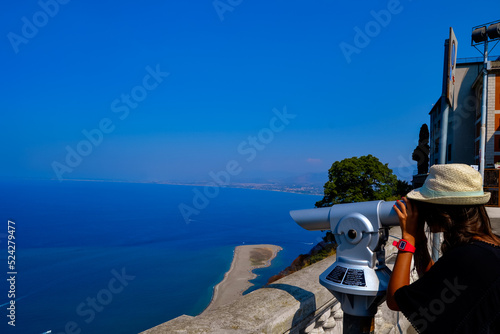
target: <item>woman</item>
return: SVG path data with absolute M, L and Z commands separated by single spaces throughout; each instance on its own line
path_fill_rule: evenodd
M 415 328 L 421 333 L 500 333 L 500 238 L 493 233 L 484 205 L 490 199 L 490 193 L 483 193 L 481 175 L 468 165 L 458 164 L 433 165 L 423 186 L 412 191 L 394 206 L 400 222 L 402 238 L 398 245 L 398 253 L 387 291 L 387 304 L 391 310 L 402 311 Z M 441 249 L 443 254 L 435 264 L 429 255 L 424 227 L 426 222 L 432 232 L 443 232 L 444 239 Z M 410 284 L 410 270 L 412 256 L 419 276 L 418 280 Z

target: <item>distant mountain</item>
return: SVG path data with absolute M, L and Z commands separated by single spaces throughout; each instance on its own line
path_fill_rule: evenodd
M 230 183 L 224 186 L 230 187 L 278 191 L 318 195 L 323 195 L 323 187 L 328 179 L 328 173 L 311 173 L 299 174 L 274 172 L 270 173 L 257 173 L 252 176 L 250 172 L 243 176 L 235 176 L 230 179 Z M 202 186 L 215 182 L 211 179 L 207 179 L 202 181 L 157 181 L 157 183 L 161 183 L 185 185 Z

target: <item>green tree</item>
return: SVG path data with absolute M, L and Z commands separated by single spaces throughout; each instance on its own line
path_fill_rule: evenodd
M 316 207 L 327 207 L 333 204 L 359 202 L 375 200 L 394 200 L 398 194 L 398 182 L 397 178 L 387 164 L 383 164 L 375 157 L 371 155 L 355 157 L 334 162 L 329 171 L 329 181 L 324 184 L 324 198 L 316 203 Z M 400 188 L 405 188 L 404 183 L 399 184 Z
M 329 181 L 324 184 L 324 198 L 316 203 L 316 207 L 325 207 L 340 203 L 346 203 L 367 201 L 374 200 L 394 200 L 403 196 L 411 190 L 411 186 L 405 181 L 398 180 L 387 164 L 383 164 L 375 157 L 371 155 L 359 157 L 355 157 L 334 162 L 329 171 Z M 269 279 L 268 284 L 289 274 L 334 254 L 337 247 L 333 233 L 329 230 L 323 238 L 323 241 L 317 245 L 307 254 L 302 254 L 294 260 L 292 264 L 277 275 L 273 276 Z

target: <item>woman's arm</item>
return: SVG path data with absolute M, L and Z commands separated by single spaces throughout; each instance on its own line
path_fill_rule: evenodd
M 412 257 L 413 253 L 399 251 L 396 260 L 391 276 L 388 287 L 387 292 L 387 297 L 386 302 L 389 308 L 395 311 L 399 311 L 399 307 L 394 299 L 394 295 L 396 291 L 400 288 L 404 286 L 409 285 L 410 269 Z
M 389 283 L 387 291 L 387 305 L 392 310 L 399 311 L 399 308 L 394 298 L 395 292 L 400 288 L 410 284 L 410 276 L 411 262 L 413 254 L 409 252 L 398 251 L 398 253 L 391 277 Z M 418 213 L 414 204 L 406 198 L 402 198 L 404 202 L 398 200 L 394 208 L 398 216 L 402 233 L 402 238 L 406 240 L 412 245 L 416 244 L 417 237 L 419 229 L 418 218 Z

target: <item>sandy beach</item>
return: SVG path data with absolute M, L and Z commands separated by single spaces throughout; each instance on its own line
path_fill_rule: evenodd
M 233 261 L 229 270 L 225 275 L 223 280 L 215 287 L 211 303 L 203 312 L 214 309 L 238 299 L 252 285 L 249 281 L 258 276 L 252 272 L 255 269 L 269 266 L 278 253 L 282 248 L 276 245 L 263 244 L 259 245 L 249 245 L 237 246 L 234 251 Z

